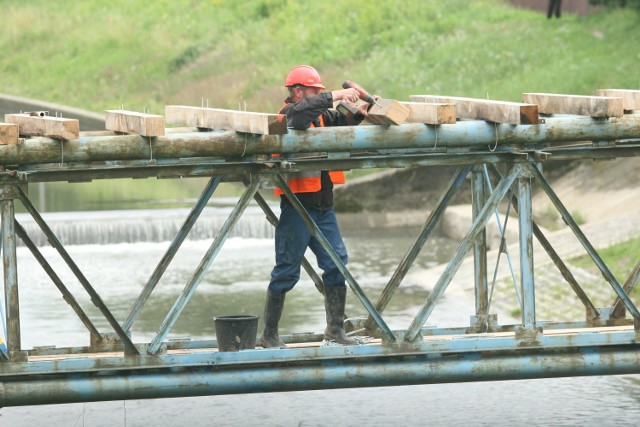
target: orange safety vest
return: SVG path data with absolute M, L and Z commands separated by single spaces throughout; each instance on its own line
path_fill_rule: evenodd
M 317 171 L 303 171 L 305 172 L 288 173 L 288 185 L 294 193 L 316 192 L 321 189 L 321 172 Z M 329 174 L 331 181 L 335 184 L 344 184 L 345 180 L 344 171 L 330 171 Z M 285 193 L 279 188 L 275 188 L 274 190 L 276 197 Z M 320 127 L 325 127 L 323 116 L 320 113 L 319 117 Z M 280 113 L 286 107 L 287 103 L 285 103 L 279 112 Z M 311 123 L 310 127 L 315 129 L 315 125 Z M 274 156 L 279 156 L 279 154 L 274 154 Z

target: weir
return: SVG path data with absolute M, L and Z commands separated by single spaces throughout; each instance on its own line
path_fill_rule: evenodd
M 41 404 L 263 392 L 573 376 L 631 374 L 640 373 L 640 314 L 630 295 L 640 279 L 640 261 L 625 281 L 617 279 L 599 255 L 544 176 L 544 164 L 550 160 L 608 160 L 614 168 L 616 158 L 640 156 L 640 110 L 636 108 L 614 117 L 593 117 L 570 114 L 547 114 L 536 124 L 510 124 L 468 119 L 446 124 L 405 123 L 397 126 L 363 126 L 290 131 L 283 135 L 261 135 L 225 130 L 187 128 L 167 129 L 164 136 L 123 135 L 110 132 L 80 134 L 78 138 L 64 141 L 45 137 L 22 138 L 18 144 L 0 145 L 0 200 L 6 331 L 6 342 L 0 344 L 0 407 Z M 444 166 L 458 167 L 434 206 L 425 206 L 425 223 L 394 272 L 382 294 L 374 300 L 366 284 L 360 284 L 318 233 L 317 237 L 338 266 L 369 316 L 346 321 L 352 335 L 372 337 L 355 346 L 321 346 L 322 334 L 306 333 L 282 337 L 290 349 L 250 349 L 237 352 L 219 352 L 216 340 L 167 340 L 167 336 L 192 297 L 198 299 L 197 288 L 205 272 L 215 269 L 215 257 L 253 200 L 272 225 L 278 219 L 257 190 L 278 185 L 305 218 L 294 194 L 286 186 L 286 174 L 291 171 Z M 73 260 L 50 225 L 30 201 L 27 190 L 32 183 L 146 177 L 166 178 L 211 177 L 198 200 L 187 214 L 143 290 L 128 309 L 128 317 L 118 319 Z M 453 197 L 466 179 L 472 180 L 473 220 L 450 261 L 426 298 L 403 330 L 391 330 L 384 313 Z M 85 327 L 91 343 L 85 347 L 23 347 L 21 342 L 19 260 L 16 250 L 18 241 L 27 246 Z M 135 337 L 135 321 L 221 181 L 240 182 L 247 188 L 211 239 L 211 246 L 158 326 L 154 338 L 140 342 Z M 518 216 L 520 262 L 515 275 L 520 304 L 520 322 L 503 325 L 490 309 L 493 273 L 487 261 L 486 226 L 502 201 Z M 611 288 L 617 297 L 606 307 L 596 307 L 532 217 L 532 186 L 540 186 L 605 278 L 602 286 Z M 542 245 L 567 282 L 566 292 L 574 292 L 584 307 L 584 317 L 570 321 L 540 321 L 536 314 L 536 263 L 533 254 L 534 238 Z M 475 261 L 475 309 L 468 324 L 450 328 L 426 325 L 464 259 L 471 251 Z M 15 213 L 14 202 L 19 201 L 73 273 L 108 324 L 109 330 L 99 330 L 48 262 Z M 323 283 L 308 261 L 303 266 L 320 290 Z

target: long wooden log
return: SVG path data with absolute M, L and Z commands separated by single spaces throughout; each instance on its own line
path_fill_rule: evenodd
M 531 103 L 520 103 L 460 97 L 450 97 L 426 95 L 411 95 L 410 100 L 414 102 L 433 103 L 446 103 L 455 105 L 456 117 L 460 119 L 483 120 L 498 123 L 502 123 L 518 125 L 523 124 L 539 124 L 538 111 L 538 107 Z
M 454 104 L 436 103 L 408 102 L 401 102 L 401 104 L 409 108 L 410 108 L 410 113 L 405 122 L 414 123 L 422 123 L 435 125 L 442 124 L 452 124 L 456 123 L 456 110 Z
M 617 97 L 584 96 L 559 94 L 537 93 L 523 93 L 523 102 L 537 104 L 540 113 L 547 114 L 566 114 L 581 115 L 593 117 L 618 117 L 623 115 L 623 108 L 622 99 Z
M 265 135 L 281 135 L 287 133 L 287 123 L 284 115 L 249 112 L 230 110 L 207 108 L 203 108 L 184 106 L 165 106 L 165 117 L 168 124 L 174 125 L 223 130 L 232 130 L 237 132 L 241 132 Z
M 107 130 L 139 135 L 149 137 L 161 136 L 165 134 L 165 122 L 164 117 L 160 115 L 150 114 L 121 110 L 107 110 L 105 113 L 105 127 Z
M 626 111 L 636 110 L 640 110 L 640 90 L 609 89 L 600 89 L 596 91 L 597 96 L 610 97 L 617 97 L 622 98 L 623 109 Z
M 77 139 L 79 135 L 79 120 L 73 119 L 47 116 L 31 115 L 27 113 L 19 114 L 5 114 L 5 122 L 19 125 L 19 134 L 25 136 L 41 136 L 65 140 Z

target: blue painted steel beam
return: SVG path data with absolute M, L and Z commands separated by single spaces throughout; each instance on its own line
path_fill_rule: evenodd
M 312 361 L 353 359 L 365 361 L 383 357 L 391 358 L 410 355 L 435 357 L 441 354 L 461 354 L 479 352 L 513 352 L 517 350 L 530 350 L 540 352 L 572 351 L 584 347 L 591 347 L 619 349 L 632 348 L 638 350 L 640 344 L 631 326 L 610 331 L 602 329 L 597 334 L 592 328 L 581 332 L 562 333 L 560 330 L 548 335 L 539 334 L 535 341 L 518 339 L 514 334 L 466 334 L 460 333 L 454 336 L 433 336 L 412 343 L 374 344 L 355 346 L 332 346 L 282 349 L 265 349 L 245 350 L 238 352 L 219 352 L 201 348 L 196 351 L 125 357 L 110 355 L 98 358 L 90 358 L 79 356 L 56 357 L 55 360 L 43 360 L 5 364 L 0 375 L 0 382 L 21 376 L 33 376 L 50 373 L 69 374 L 80 374 L 94 372 L 110 372 L 152 369 L 172 369 L 184 367 L 238 367 L 250 365 L 276 366 L 282 363 L 302 363 Z
M 552 189 L 544 177 L 536 167 L 528 165 L 528 169 L 536 179 L 561 215 L 563 219 L 573 232 L 601 272 L 603 276 L 609 283 L 614 291 L 624 304 L 627 309 L 636 321 L 640 324 L 640 313 L 628 295 L 596 251 L 572 217 L 566 208 Z
M 138 350 L 132 343 L 130 338 L 120 325 L 97 292 L 93 287 L 50 228 L 28 198 L 24 191 L 18 187 L 19 198 L 25 208 L 31 215 L 47 238 L 52 247 L 57 251 L 78 280 L 89 296 L 92 302 L 99 310 L 121 340 L 126 350 L 132 354 L 138 354 Z
M 61 293 L 64 299 L 72 308 L 85 327 L 96 341 L 100 341 L 102 337 L 87 315 L 69 290 L 51 266 L 44 255 L 40 251 L 37 246 L 29 237 L 26 231 L 16 219 L 14 223 L 17 236 L 22 240 L 25 245 L 31 252 L 34 257 Z
M 351 152 L 361 150 L 396 149 L 433 149 L 437 136 L 438 148 L 475 147 L 481 150 L 487 150 L 498 142 L 498 146 L 517 144 L 546 144 L 558 142 L 591 140 L 598 141 L 640 139 L 640 114 L 629 114 L 621 117 L 604 119 L 573 116 L 549 117 L 543 125 L 520 125 L 496 124 L 483 121 L 460 121 L 455 124 L 445 124 L 434 126 L 413 123 L 396 126 L 366 126 L 322 128 L 303 131 L 293 131 L 283 136 L 250 136 L 234 132 L 171 133 L 161 137 L 153 138 L 150 145 L 148 138 L 132 135 L 110 136 L 83 136 L 75 140 L 66 141 L 61 152 L 60 142 L 47 138 L 30 138 L 29 144 L 9 145 L 0 146 L 0 156 L 6 164 L 25 164 L 104 161 L 117 160 L 148 160 L 152 154 L 154 159 L 222 156 L 227 157 L 238 157 L 274 153 Z
M 501 221 L 499 213 L 497 209 L 495 211 L 496 222 L 500 233 L 501 239 L 500 245 L 493 276 L 491 292 L 489 298 L 489 306 L 491 303 L 491 299 L 497 276 L 500 260 L 503 252 L 505 253 L 514 286 L 518 304 L 521 308 L 521 294 L 518 286 L 513 267 L 511 258 L 505 236 L 507 226 L 509 217 L 509 208 L 512 204 L 509 203 L 505 217 L 504 227 Z M 486 163 L 483 166 L 483 171 L 487 187 L 490 194 L 493 192 L 491 181 L 488 172 Z M 500 177 L 497 179 L 501 179 L 501 175 Z
M 588 318 L 593 321 L 599 317 L 598 310 L 579 284 L 575 277 L 548 240 L 538 225 L 532 220 L 532 226 L 533 232 L 536 238 L 547 253 L 560 273 L 570 286 L 576 295 L 585 307 Z M 502 177 L 495 167 L 491 164 L 490 168 L 493 175 L 499 179 Z M 514 196 L 511 204 L 518 210 L 518 198 Z M 519 293 L 517 285 L 515 290 Z M 516 283 L 515 278 L 513 283 Z
M 395 337 L 389 327 L 380 315 L 349 271 L 329 243 L 326 238 L 289 187 L 287 182 L 279 173 L 275 177 L 276 185 L 282 190 L 289 201 L 305 223 L 314 238 L 316 238 L 322 247 L 327 253 L 345 279 L 351 289 L 358 298 L 380 329 L 384 337 L 390 342 L 395 341 Z
M 495 191 L 488 199 L 484 207 L 476 219 L 473 223 L 471 228 L 461 243 L 425 302 L 420 308 L 406 332 L 404 340 L 409 342 L 414 341 L 418 336 L 422 327 L 437 304 L 469 250 L 475 238 L 481 229 L 485 227 L 488 220 L 500 201 L 505 195 L 517 177 L 522 172 L 522 166 L 516 163 L 511 170 L 500 182 L 497 186 Z
M 436 208 L 432 210 L 424 224 L 415 242 L 405 255 L 394 272 L 378 300 L 375 307 L 378 312 L 382 313 L 398 288 L 410 268 L 424 246 L 434 228 L 442 216 L 452 197 L 461 186 L 471 170 L 471 166 L 466 166 L 458 169 L 448 184 L 446 190 L 441 195 L 436 205 Z M 371 330 L 374 325 L 373 318 L 369 315 L 364 325 L 364 329 Z
M 446 383 L 451 382 L 489 381 L 574 376 L 640 374 L 640 352 L 634 347 L 624 349 L 586 348 L 564 352 L 533 352 L 521 350 L 508 355 L 500 352 L 463 354 L 453 358 L 447 356 L 435 357 L 381 358 L 367 360 L 319 361 L 295 365 L 286 364 L 276 367 L 252 366 L 195 369 L 190 367 L 161 372 L 131 373 L 126 372 L 103 375 L 37 377 L 32 380 L 0 382 L 0 406 L 15 406 L 113 400 L 159 398 L 285 391 Z
M 11 199 L 2 199 L 0 202 L 0 210 L 2 245 L 3 266 L 4 276 L 4 285 L 6 309 L 6 328 L 7 326 L 6 345 L 9 359 L 13 359 L 13 354 L 18 354 L 21 350 L 21 330 L 19 308 L 19 294 L 17 268 L 16 241 L 15 228 L 15 214 L 14 201 Z
M 520 276 L 522 296 L 522 321 L 524 329 L 531 329 L 536 326 L 535 299 L 534 266 L 533 251 L 532 224 L 531 183 L 531 177 L 525 173 L 520 176 L 518 180 L 518 204 L 519 232 L 520 268 Z
M 473 244 L 474 268 L 475 308 L 475 315 L 478 316 L 478 320 L 484 323 L 488 314 L 488 306 L 489 302 L 488 293 L 488 283 L 486 227 L 482 227 L 478 233 Z M 472 177 L 472 221 L 475 221 L 479 215 L 486 201 L 486 194 L 485 190 L 483 169 L 484 165 L 476 165 L 473 170 Z

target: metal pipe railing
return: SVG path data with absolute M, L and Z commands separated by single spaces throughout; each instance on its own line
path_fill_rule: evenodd
M 227 131 L 169 133 L 161 137 L 150 138 L 133 135 L 103 136 L 82 136 L 77 139 L 63 142 L 48 138 L 30 138 L 27 143 L 0 146 L 0 158 L 3 165 L 14 165 L 50 163 L 209 157 L 239 158 L 245 156 L 278 153 L 347 152 L 362 150 L 406 149 L 433 149 L 436 145 L 439 150 L 465 147 L 485 151 L 489 148 L 523 144 L 546 144 L 573 141 L 607 141 L 640 139 L 640 114 L 631 114 L 620 117 L 605 119 L 575 116 L 548 117 L 543 125 L 522 125 L 496 124 L 483 121 L 463 121 L 435 126 L 412 123 L 395 126 L 367 126 L 322 128 L 303 131 L 293 131 L 281 136 L 268 136 L 252 135 Z

